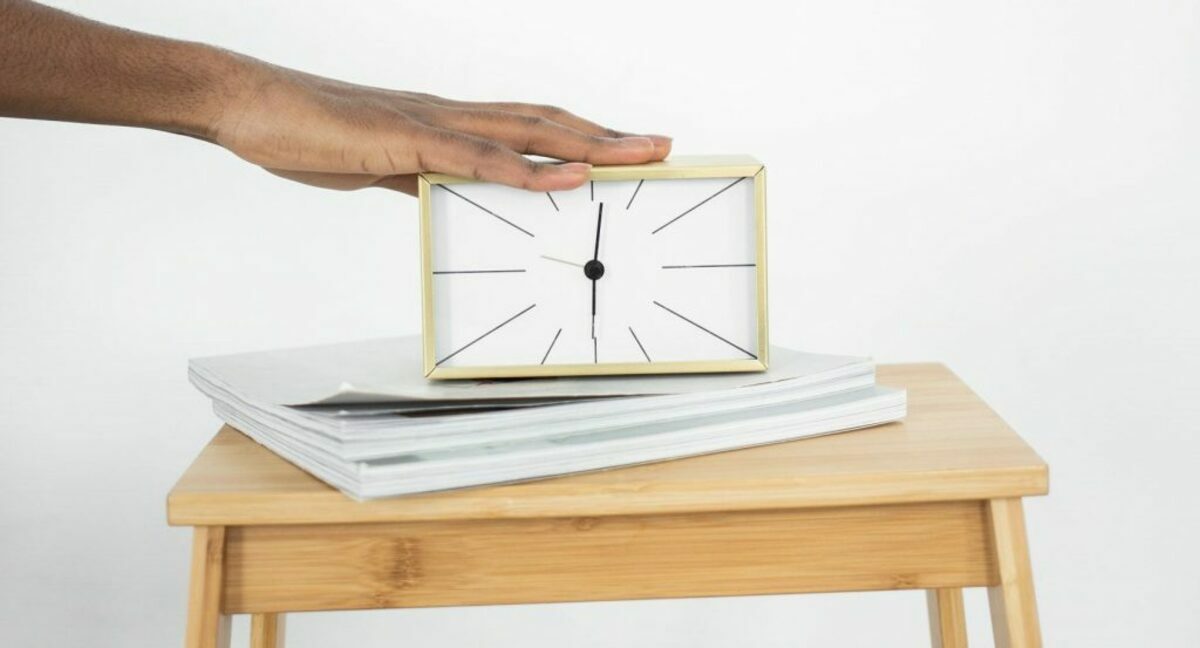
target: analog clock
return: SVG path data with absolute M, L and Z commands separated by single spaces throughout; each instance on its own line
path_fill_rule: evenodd
M 590 183 L 570 191 L 538 193 L 428 173 L 420 178 L 425 374 L 433 379 L 570 375 L 758 371 L 767 367 L 765 204 L 765 170 L 751 157 L 681 157 L 661 163 L 593 168 Z

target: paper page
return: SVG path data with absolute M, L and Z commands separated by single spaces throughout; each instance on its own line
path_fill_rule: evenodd
M 421 341 L 419 335 L 351 342 L 339 344 L 192 359 L 190 369 L 218 380 L 246 398 L 270 404 L 295 405 L 377 403 L 432 400 L 441 401 L 491 399 L 555 398 L 593 398 L 613 396 L 689 393 L 728 389 L 810 375 L 849 365 L 869 362 L 862 358 L 804 353 L 778 347 L 771 348 L 770 369 L 765 372 L 745 373 L 638 376 L 619 376 L 486 380 L 430 381 L 421 372 Z

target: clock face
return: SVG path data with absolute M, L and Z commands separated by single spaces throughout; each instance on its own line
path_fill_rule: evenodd
M 597 180 L 569 192 L 535 193 L 484 183 L 431 184 L 428 189 L 427 249 L 426 270 L 432 308 L 432 372 L 467 377 L 470 368 L 492 368 L 479 376 L 665 372 L 711 370 L 754 370 L 766 367 L 760 356 L 760 220 L 756 204 L 756 176 L 683 179 Z

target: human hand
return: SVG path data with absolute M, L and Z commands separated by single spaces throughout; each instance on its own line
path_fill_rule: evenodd
M 589 164 L 633 164 L 666 158 L 672 145 L 668 137 L 631 135 L 611 130 L 557 108 L 521 103 L 482 103 L 454 101 L 434 96 L 355 85 L 295 71 L 201 44 L 176 41 L 107 26 L 26 0 L 0 0 L 0 100 L 0 116 L 61 120 L 154 128 L 210 140 L 278 175 L 314 185 L 342 189 L 383 186 L 415 194 L 418 172 L 435 171 L 540 191 L 571 189 L 587 181 Z M 563 164 L 534 163 L 523 156 L 523 152 L 561 159 Z
M 208 132 L 209 139 L 277 175 L 312 185 L 343 190 L 379 186 L 416 194 L 416 173 L 434 171 L 537 191 L 567 190 L 586 183 L 591 164 L 633 164 L 661 160 L 671 152 L 671 138 L 657 135 L 634 135 L 609 129 L 558 108 L 525 103 L 452 101 L 437 96 L 350 84 L 246 59 L 247 82 L 234 94 Z M 561 159 L 563 164 L 534 162 L 522 156 L 526 153 Z

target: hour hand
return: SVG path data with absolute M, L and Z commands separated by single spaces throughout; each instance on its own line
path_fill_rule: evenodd
M 540 255 L 541 258 L 572 266 L 579 268 L 583 268 L 584 264 L 571 261 L 547 255 Z

